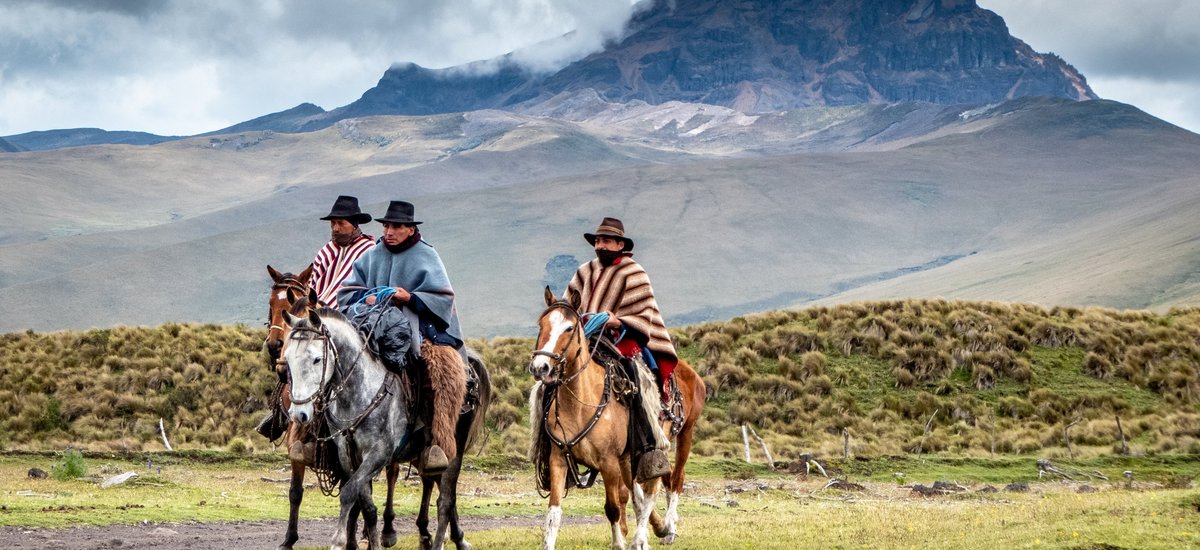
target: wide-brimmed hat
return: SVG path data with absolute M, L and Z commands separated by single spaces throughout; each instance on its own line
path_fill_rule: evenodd
M 370 222 L 372 218 L 370 214 L 361 211 L 356 197 L 351 196 L 341 195 L 336 200 L 330 212 L 327 216 L 320 218 L 321 220 L 344 219 L 356 224 L 361 224 Z
M 386 214 L 380 218 L 376 218 L 376 221 L 383 223 L 401 224 L 410 225 L 418 225 L 424 222 L 414 220 L 414 207 L 411 203 L 404 201 L 391 201 L 388 207 Z
M 597 236 L 607 236 L 622 240 L 625 244 L 624 251 L 631 251 L 634 247 L 634 241 L 625 237 L 623 223 L 618 219 L 605 216 L 595 233 L 585 233 L 584 237 L 587 242 L 594 246 L 595 242 Z

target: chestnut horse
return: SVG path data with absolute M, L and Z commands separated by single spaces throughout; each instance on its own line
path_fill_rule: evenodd
M 630 410 L 618 400 L 613 378 L 617 374 L 593 359 L 578 310 L 579 296 L 569 292 L 567 300 L 558 300 L 547 287 L 545 294 L 547 309 L 539 316 L 536 348 L 528 366 L 530 373 L 539 380 L 531 394 L 531 417 L 549 436 L 553 443 L 548 456 L 549 482 L 549 509 L 546 519 L 543 549 L 554 549 L 561 522 L 561 502 L 566 492 L 569 478 L 582 486 L 575 471 L 579 465 L 597 470 L 602 477 L 605 489 L 605 514 L 612 530 L 612 549 L 625 549 L 626 518 L 624 508 L 632 490 L 636 527 L 631 546 L 638 550 L 649 548 L 648 523 L 664 545 L 675 541 L 678 515 L 678 498 L 684 484 L 684 470 L 692 445 L 693 431 L 702 411 L 706 394 L 703 380 L 682 360 L 674 372 L 674 386 L 681 398 L 682 418 L 677 432 L 672 432 L 670 423 L 664 423 L 664 432 L 672 434 L 676 450 L 672 471 L 662 480 L 668 491 L 668 508 L 665 518 L 658 515 L 654 502 L 660 479 L 634 484 L 627 445 Z M 645 397 L 657 398 L 656 388 Z
M 467 412 L 460 417 L 456 433 L 458 452 L 450 466 L 440 477 L 422 477 L 422 498 L 417 520 L 421 549 L 431 548 L 435 542 L 442 541 L 448 527 L 450 538 L 460 550 L 470 548 L 459 525 L 456 504 L 456 487 L 462 459 L 470 439 L 477 434 L 491 399 L 490 378 L 480 356 L 468 347 L 468 363 L 479 379 L 477 402 L 473 411 Z M 267 270 L 273 282 L 269 305 L 269 331 L 264 345 L 271 358 L 273 366 L 285 381 L 288 367 L 282 358 L 284 343 L 291 329 L 286 313 L 304 317 L 320 308 L 320 302 L 308 283 L 312 268 L 311 264 L 298 274 L 279 272 L 268 265 Z M 284 441 L 288 444 L 292 473 L 289 495 L 290 508 L 287 532 L 279 550 L 291 550 L 298 538 L 298 511 L 303 498 L 305 469 L 313 465 L 313 457 L 304 453 L 305 431 L 291 422 Z M 386 466 L 387 495 L 383 517 L 382 544 L 386 547 L 394 546 L 398 537 L 394 525 L 394 493 L 402 462 L 393 462 Z M 429 505 L 434 487 L 439 491 L 438 504 L 439 523 L 436 538 L 429 533 Z M 279 397 L 284 411 L 291 408 L 290 386 L 285 385 Z M 352 515 L 346 527 L 349 541 L 354 539 L 356 518 Z M 348 543 L 348 547 L 358 547 Z

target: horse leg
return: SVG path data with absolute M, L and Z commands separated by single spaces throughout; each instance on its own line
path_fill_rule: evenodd
M 625 550 L 626 546 L 625 534 L 626 530 L 625 519 L 625 505 L 628 494 L 621 471 L 620 465 L 615 463 L 610 458 L 606 468 L 601 470 L 605 492 L 605 514 L 610 523 L 611 535 L 611 550 Z
M 431 550 L 432 546 L 432 538 L 428 529 L 429 517 L 429 506 L 434 484 L 434 478 L 421 476 L 422 488 L 422 494 L 416 524 L 418 528 L 419 536 L 419 542 L 421 550 Z
M 292 476 L 289 491 L 289 499 L 290 509 L 287 529 L 283 543 L 279 546 L 279 550 L 291 550 L 293 546 L 298 540 L 298 514 L 304 493 L 303 481 L 305 474 L 305 466 L 303 462 L 291 461 Z
M 654 503 L 660 481 L 656 478 L 641 484 L 635 483 L 632 487 L 632 495 L 636 520 L 635 533 L 630 547 L 634 550 L 649 550 L 649 519 L 654 510 Z
M 395 485 L 399 475 L 400 468 L 400 464 L 393 462 L 386 467 L 386 472 L 387 494 L 385 508 L 383 515 L 382 543 L 384 547 L 391 547 L 396 545 L 398 538 L 394 525 L 395 512 L 393 506 Z
M 677 536 L 678 506 L 685 479 L 685 466 L 689 457 L 693 442 L 694 420 L 690 420 L 683 426 L 676 443 L 675 461 L 671 473 L 663 479 L 667 492 L 667 509 L 661 530 L 657 525 L 654 529 L 662 544 L 672 544 Z
M 462 453 L 460 450 L 459 455 L 443 475 L 439 487 L 439 533 L 444 531 L 443 526 L 448 526 L 450 538 L 454 543 L 457 550 L 471 550 L 472 546 L 465 538 L 465 534 L 461 528 L 457 508 L 457 488 L 461 471 L 461 459 Z M 442 517 L 443 499 L 445 508 L 444 517 Z
M 548 461 L 549 475 L 549 505 L 544 528 L 544 537 L 543 550 L 554 550 L 562 519 L 561 503 L 566 491 L 566 467 L 565 460 L 561 453 L 553 448 L 549 453 Z

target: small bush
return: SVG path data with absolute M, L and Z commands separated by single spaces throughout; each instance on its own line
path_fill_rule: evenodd
M 78 450 L 73 449 L 69 449 L 64 453 L 62 461 L 51 466 L 51 474 L 54 479 L 64 481 L 80 478 L 86 475 L 87 471 L 83 456 Z
M 252 445 L 245 439 L 241 437 L 235 437 L 228 443 L 227 450 L 234 455 L 245 456 L 253 453 L 254 450 Z

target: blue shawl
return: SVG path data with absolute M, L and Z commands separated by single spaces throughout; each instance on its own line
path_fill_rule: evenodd
M 414 348 L 419 349 L 422 338 L 431 334 L 430 329 L 456 339 L 458 348 L 464 340 L 454 302 L 455 296 L 443 263 L 434 248 L 422 239 L 410 248 L 400 253 L 393 253 L 380 243 L 365 253 L 354 263 L 351 273 L 343 282 L 337 296 L 338 302 L 345 307 L 358 301 L 367 291 L 357 287 L 373 288 L 383 286 L 403 288 L 414 297 L 402 310 L 409 318 Z M 432 337 L 436 343 L 445 344 L 438 337 Z

